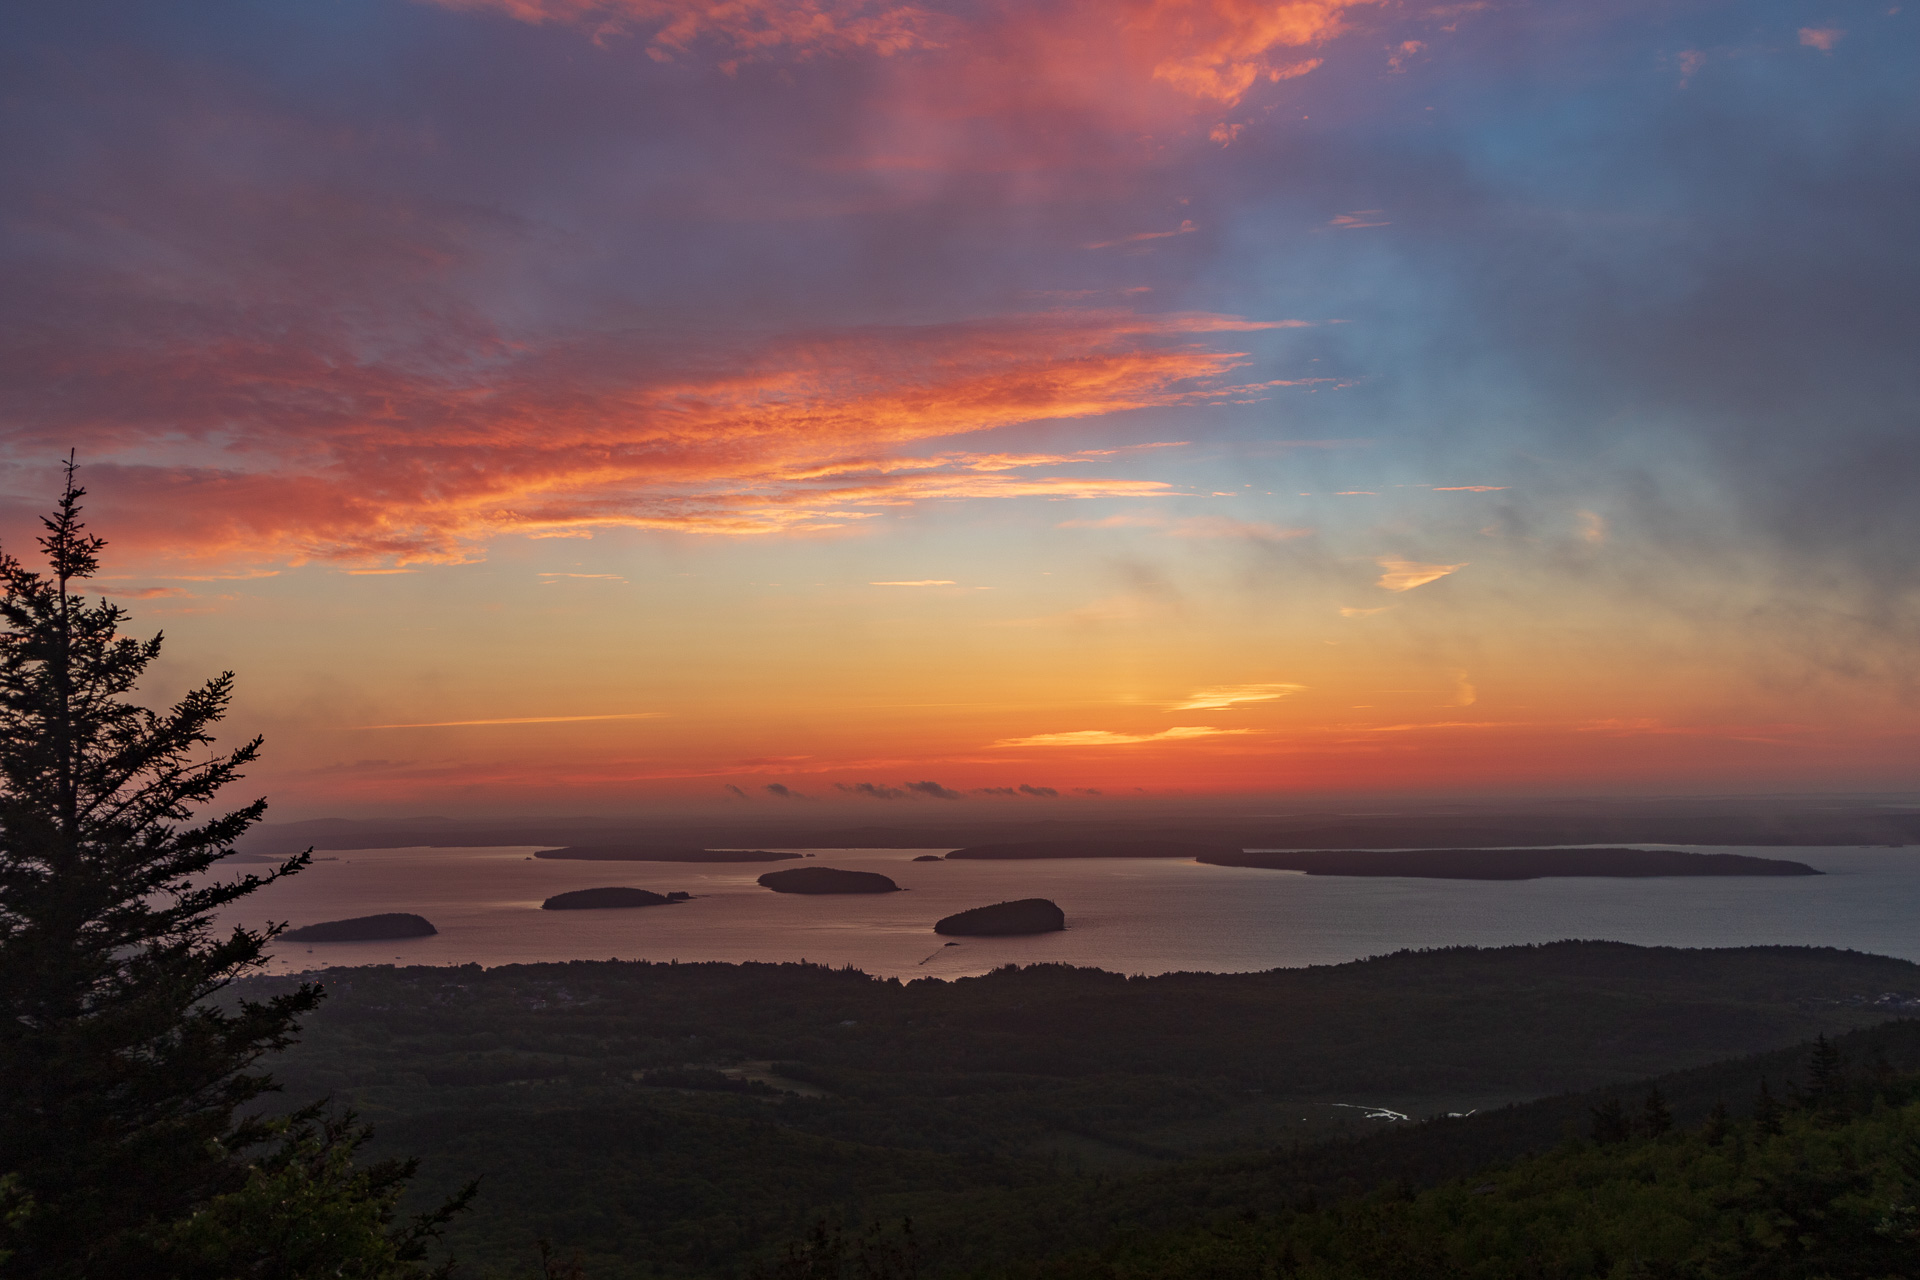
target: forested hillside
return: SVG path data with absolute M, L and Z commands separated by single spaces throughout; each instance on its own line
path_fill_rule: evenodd
M 824 1219 L 856 1229 L 910 1215 L 935 1270 L 1002 1266 L 1102 1247 L 1119 1231 L 1178 1230 L 1220 1214 L 1321 1201 L 1402 1179 L 1419 1186 L 1553 1145 L 1585 1127 L 1591 1099 L 1556 1096 L 1692 1068 L 1663 1085 L 1682 1124 L 1697 1122 L 1720 1095 L 1741 1106 L 1765 1074 L 1779 1090 L 1797 1069 L 1789 1058 L 1706 1065 L 1884 1021 L 1915 1002 L 1920 965 L 1854 953 L 1788 948 L 1690 952 L 1569 942 L 1542 947 L 1406 953 L 1348 965 L 1257 974 L 1132 977 L 1055 967 L 1002 970 L 975 980 L 902 983 L 813 966 L 593 963 L 499 968 L 335 970 L 327 976 L 328 1002 L 277 1067 L 295 1097 L 332 1089 L 376 1124 L 377 1148 L 423 1154 L 422 1195 L 481 1173 L 481 1208 L 456 1224 L 452 1239 L 478 1276 L 515 1274 L 542 1236 L 581 1252 L 590 1277 L 735 1275 Z M 1897 1069 L 1920 1068 L 1920 1041 L 1903 1022 L 1874 1034 L 1876 1050 Z M 1367 1117 L 1369 1107 L 1420 1117 L 1477 1110 L 1471 1118 L 1430 1124 Z

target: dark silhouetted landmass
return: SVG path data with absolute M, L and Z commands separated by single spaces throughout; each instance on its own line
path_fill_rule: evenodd
M 1808 876 L 1825 874 L 1800 862 L 1745 855 L 1617 848 L 1581 849 L 1461 849 L 1390 851 L 1340 850 L 1217 853 L 1198 857 L 1200 862 L 1216 865 L 1300 871 L 1310 875 L 1508 880 L 1560 877 L 1782 876 Z
M 1834 1037 L 1853 1080 L 1920 1066 L 1920 1021 L 1844 1035 L 1920 1008 L 1920 965 L 1883 957 L 1818 948 L 1671 949 L 1564 942 L 1545 946 L 1407 952 L 1354 963 L 1256 973 L 1138 977 L 1046 964 L 958 980 L 889 981 L 826 965 L 597 962 L 479 967 L 379 966 L 248 981 L 232 996 L 261 999 L 319 979 L 330 995 L 295 1045 L 268 1065 L 294 1098 L 329 1092 L 381 1119 L 369 1158 L 425 1151 L 423 1197 L 488 1170 L 486 1208 L 453 1224 L 448 1243 L 481 1274 L 511 1274 L 543 1232 L 582 1252 L 593 1280 L 701 1280 L 745 1274 L 823 1216 L 869 1222 L 909 1215 L 931 1258 L 924 1280 L 977 1275 L 1008 1260 L 1034 1265 L 1025 1280 L 1165 1280 L 1171 1276 L 1261 1276 L 1261 1267 L 1042 1271 L 1046 1259 L 1136 1233 L 1193 1227 L 1406 1182 L 1418 1187 L 1562 1145 L 1611 1094 L 1636 1113 L 1653 1075 L 1679 1124 L 1698 1125 L 1720 1098 L 1743 1123 L 1763 1076 L 1783 1101 L 1810 1087 L 1805 1050 L 1778 1051 L 1821 1032 Z M 704 1088 L 711 1076 L 646 1076 L 683 1070 L 791 1082 L 811 1095 Z M 1426 1124 L 1364 1119 L 1367 1105 L 1420 1117 L 1478 1110 L 1472 1117 Z M 1424 1276 L 1376 1268 L 1339 1274 Z
M 314 924 L 290 930 L 280 935 L 283 940 L 303 942 L 365 941 L 409 938 L 436 935 L 438 930 L 422 916 L 409 913 L 387 913 Z
M 565 892 L 546 899 L 542 904 L 542 910 L 563 910 L 632 908 L 666 904 L 675 899 L 642 889 L 627 887 L 602 887 Z
M 1605 797 L 1473 803 L 1355 803 L 1334 811 L 1307 808 L 1246 814 L 1238 803 L 1130 802 L 1105 810 L 1097 800 L 1071 810 L 1037 803 L 1026 818 L 996 806 L 942 806 L 895 812 L 887 823 L 864 823 L 829 806 L 801 814 L 788 807 L 759 814 L 731 810 L 698 818 L 583 817 L 332 819 L 261 825 L 237 843 L 248 856 L 287 855 L 306 849 L 502 846 L 642 847 L 687 849 L 888 848 L 946 849 L 1005 842 L 1158 840 L 1239 848 L 1318 850 L 1334 849 L 1463 848 L 1636 845 L 1807 846 L 1920 844 L 1920 812 L 1911 793 L 1836 796 Z
M 940 861 L 944 860 L 943 855 L 933 854 L 923 854 L 913 858 L 912 861 L 917 862 L 925 862 Z
M 1241 852 L 1237 847 L 1158 840 L 1135 840 L 1116 838 L 1095 840 L 1068 840 L 987 844 L 957 849 L 947 854 L 946 859 L 1015 860 L 1086 858 L 1193 858 L 1206 861 L 1209 855 L 1232 856 Z
M 596 845 L 592 846 L 574 846 L 538 851 L 534 856 L 541 859 L 602 861 L 638 861 L 692 863 L 746 863 L 791 860 L 802 856 L 794 853 L 759 850 L 747 850 L 666 848 L 622 845 Z
M 1066 926 L 1064 913 L 1058 905 L 1044 898 L 1027 898 L 971 909 L 940 919 L 933 928 L 936 934 L 966 936 L 1000 936 L 1033 934 L 1063 930 Z
M 769 872 L 758 877 L 758 883 L 777 892 L 803 894 L 871 894 L 897 891 L 900 887 L 887 876 L 873 872 L 851 871 L 825 867 L 811 867 Z

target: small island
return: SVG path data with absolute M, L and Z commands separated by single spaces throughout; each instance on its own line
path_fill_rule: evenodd
M 1003 902 L 972 909 L 943 918 L 934 925 L 934 932 L 943 935 L 976 936 L 1005 936 L 1033 934 L 1064 930 L 1066 926 L 1064 911 L 1056 904 L 1042 897 Z
M 945 859 L 1026 860 L 1074 858 L 1193 858 L 1205 861 L 1208 855 L 1234 855 L 1240 850 L 1224 846 L 1169 841 L 1116 839 L 1112 840 L 1071 840 L 989 844 L 958 849 L 947 854 Z
M 401 939 L 436 935 L 438 930 L 422 916 L 409 913 L 386 913 L 315 924 L 288 930 L 280 935 L 281 940 L 301 942 L 345 942 Z
M 603 887 L 565 892 L 546 899 L 542 904 L 542 910 L 568 910 L 633 908 L 667 904 L 677 899 L 641 889 L 626 887 Z
M 1486 849 L 1246 851 L 1202 856 L 1197 861 L 1214 865 L 1297 871 L 1310 875 L 1505 880 L 1565 877 L 1811 876 L 1825 874 L 1801 862 L 1736 854 L 1706 854 L 1664 849 L 1599 848 Z
M 917 862 L 924 862 L 941 861 L 945 859 L 941 855 L 933 854 L 923 854 L 915 857 L 910 861 Z
M 533 856 L 540 859 L 600 861 L 637 861 L 691 863 L 742 863 L 765 862 L 798 859 L 801 854 L 760 850 L 719 850 L 619 845 L 594 845 L 565 847 L 538 851 Z
M 758 877 L 758 883 L 776 892 L 802 894 L 871 894 L 899 891 L 899 886 L 887 876 L 872 872 L 852 871 L 823 867 L 811 867 L 768 872 Z

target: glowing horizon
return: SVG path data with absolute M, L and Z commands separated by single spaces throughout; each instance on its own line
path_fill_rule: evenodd
M 190 15 L 106 0 L 24 17 L 6 66 L 4 293 L 4 549 L 25 553 L 67 447 L 79 449 L 92 530 L 110 539 L 102 590 L 170 638 L 155 697 L 219 668 L 239 673 L 233 732 L 269 738 L 257 782 L 281 817 L 437 810 L 620 812 L 699 804 L 1064 806 L 1138 796 L 1912 789 L 1915 781 L 1914 340 L 1912 17 L 1883 5 L 1676 7 L 1389 3 L 1384 0 L 1058 0 L 887 5 L 861 0 L 357 0 L 319 14 L 222 4 Z

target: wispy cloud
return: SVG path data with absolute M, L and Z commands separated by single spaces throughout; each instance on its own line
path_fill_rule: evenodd
M 1455 564 L 1427 564 L 1394 557 L 1381 557 L 1376 561 L 1385 571 L 1375 584 L 1390 591 L 1404 592 L 1445 577 L 1467 566 L 1466 562 Z
M 1395 607 L 1390 605 L 1367 608 L 1344 606 L 1339 609 L 1340 616 L 1347 618 L 1355 618 L 1373 616 L 1390 610 Z
M 1184 700 L 1167 706 L 1169 711 L 1227 709 L 1240 704 L 1275 701 L 1303 690 L 1306 686 L 1290 683 L 1261 683 L 1214 687 L 1198 690 L 1191 694 Z
M 1798 41 L 1800 45 L 1818 50 L 1829 54 L 1846 34 L 1846 30 L 1832 27 L 1813 28 L 1805 27 L 1798 30 Z
M 125 588 L 106 586 L 101 589 L 101 594 L 114 597 L 129 599 L 153 599 L 182 597 L 191 598 L 195 594 L 183 588 L 167 587 L 155 587 Z
M 1391 223 L 1384 219 L 1382 210 L 1374 209 L 1356 211 L 1349 213 L 1337 215 L 1328 221 L 1327 225 L 1339 229 L 1357 229 L 1386 226 Z
M 880 0 L 811 0 L 803 5 L 777 0 L 427 0 L 447 9 L 497 12 L 530 24 L 554 23 L 580 27 L 599 41 L 626 34 L 645 40 L 648 56 L 664 63 L 701 49 L 729 73 L 745 62 L 807 60 L 829 54 L 883 59 L 932 50 L 946 53 L 944 62 L 915 68 L 919 76 L 979 85 L 978 95 L 1002 80 L 991 60 L 1012 48 L 1059 52 L 1031 63 L 1041 84 L 1028 91 L 1042 97 L 1086 97 L 1090 86 L 1103 86 L 1118 99 L 1139 98 L 1150 85 L 1160 85 L 1197 104 L 1232 107 L 1257 85 L 1295 78 L 1319 68 L 1323 59 L 1299 55 L 1346 33 L 1345 11 L 1379 0 L 1290 0 L 1276 5 L 1245 0 L 1120 0 L 1098 5 L 1036 3 L 1008 8 L 998 19 L 986 10 L 967 23 L 932 9 Z M 1055 62 L 1068 64 L 1054 69 L 1059 83 L 1048 84 L 1046 74 Z
M 1054 312 L 959 324 L 792 335 L 685 346 L 609 333 L 499 349 L 494 357 L 460 364 L 367 359 L 311 333 L 118 351 L 96 369 L 74 354 L 69 372 L 87 372 L 88 402 L 71 406 L 104 431 L 146 439 L 144 423 L 162 419 L 244 443 L 228 464 L 202 448 L 177 463 L 100 464 L 95 473 L 124 510 L 117 545 L 208 558 L 359 563 L 349 572 L 386 572 L 414 564 L 473 560 L 487 539 L 502 534 L 546 536 L 620 527 L 735 536 L 819 531 L 867 522 L 884 510 L 940 499 L 1143 498 L 1179 491 L 1163 481 L 1033 472 L 1091 464 L 1115 450 L 1069 454 L 945 453 L 916 459 L 912 442 L 1029 422 L 1233 400 L 1244 392 L 1224 379 L 1249 357 L 1212 347 L 1208 336 L 1270 329 L 1284 323 L 1205 313 L 1146 314 L 1109 309 Z
M 1091 243 L 1084 246 L 1087 250 L 1095 250 L 1148 241 L 1190 234 L 1198 229 L 1191 220 L 1183 220 L 1176 229 L 1161 231 L 1142 232 L 1107 240 Z
M 524 717 L 478 719 L 437 722 L 400 723 L 351 726 L 358 730 L 374 730 L 542 724 L 662 718 L 665 712 L 627 713 L 591 715 Z
M 918 587 L 941 586 L 953 586 L 958 584 L 953 580 L 895 580 L 891 581 L 870 581 L 868 585 L 887 587 Z
M 964 798 L 960 792 L 948 788 L 934 781 L 921 781 L 904 784 L 907 791 L 931 798 L 954 801 L 960 800 Z
M 1244 539 L 1269 542 L 1282 541 L 1311 536 L 1316 531 L 1308 527 L 1285 527 L 1262 521 L 1213 516 L 1179 517 L 1150 513 L 1123 513 L 1105 517 L 1060 521 L 1057 527 L 1090 529 L 1151 528 L 1162 530 L 1167 536 L 1200 539 Z
M 1102 730 L 1086 730 L 1034 735 L 1000 740 L 991 744 L 994 748 L 1118 746 L 1254 733 L 1252 729 L 1225 729 L 1202 726 L 1182 726 L 1151 733 L 1127 733 Z

